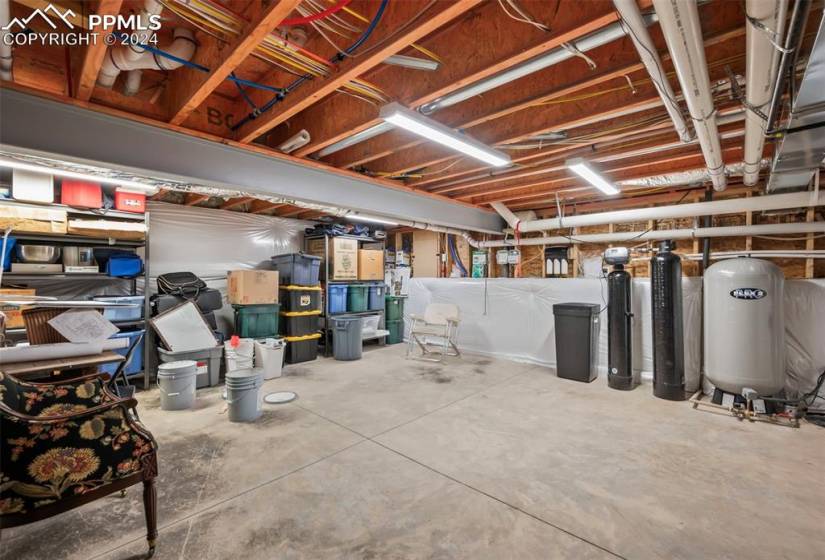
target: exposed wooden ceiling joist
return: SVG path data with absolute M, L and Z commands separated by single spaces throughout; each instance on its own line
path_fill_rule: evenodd
M 382 26 L 378 27 L 364 46 L 381 45 L 370 51 L 365 51 L 362 56 L 345 59 L 331 76 L 324 79 L 317 79 L 309 82 L 279 103 L 270 111 L 248 122 L 239 129 L 235 137 L 239 142 L 250 142 L 259 136 L 325 97 L 333 93 L 344 84 L 364 74 L 385 60 L 478 4 L 482 0 L 455 0 L 451 2 L 434 4 L 440 10 L 428 14 L 416 25 L 395 36 L 391 33 L 419 12 L 423 3 L 408 1 L 391 3 Z
M 226 210 L 232 209 L 245 204 L 251 202 L 256 199 L 252 197 L 236 197 L 238 198 L 233 198 L 226 201 L 218 208 Z
M 235 40 L 219 49 L 217 41 L 213 41 L 206 50 L 206 54 L 201 57 L 201 64 L 211 69 L 208 74 L 186 67 L 180 69 L 176 72 L 170 92 L 170 123 L 177 125 L 182 124 L 195 109 L 203 103 L 206 99 L 254 50 L 268 34 L 270 34 L 303 0 L 279 0 L 262 9 L 255 19 L 249 22 Z
M 424 43 L 428 49 L 444 55 L 444 61 L 437 71 L 410 80 L 410 72 L 400 68 L 388 68 L 372 79 L 375 83 L 395 92 L 398 100 L 411 107 L 416 107 L 498 73 L 616 21 L 617 17 L 612 7 L 594 2 L 580 3 L 575 10 L 568 10 L 549 2 L 545 4 L 543 12 L 554 14 L 552 20 L 546 22 L 553 30 L 551 36 L 529 25 L 504 17 L 500 6 L 495 2 L 489 2 Z M 297 151 L 296 155 L 307 155 L 355 133 L 379 123 L 377 109 L 340 94 L 290 120 L 291 129 L 307 128 L 314 139 L 309 145 Z M 283 141 L 287 131 L 273 133 L 273 142 Z M 471 56 L 460 56 L 461 46 L 470 47 Z M 642 5 L 650 5 L 651 1 L 643 0 Z
M 210 197 L 209 195 L 196 193 L 189 193 L 185 195 L 184 204 L 187 206 L 194 206 L 209 199 Z
M 105 41 L 101 39 L 88 46 L 85 51 L 79 77 L 78 76 L 76 91 L 73 96 L 83 101 L 88 101 L 91 97 L 99 72 L 107 51 L 108 47 Z M 119 14 L 124 0 L 100 0 L 95 13 L 102 16 L 113 15 Z

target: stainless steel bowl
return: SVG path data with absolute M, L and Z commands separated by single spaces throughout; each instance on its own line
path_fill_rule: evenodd
M 23 245 L 19 244 L 15 247 L 18 260 L 24 263 L 55 263 L 61 258 L 61 248 L 57 246 L 47 245 Z

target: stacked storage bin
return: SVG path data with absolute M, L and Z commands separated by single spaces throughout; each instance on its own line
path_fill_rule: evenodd
M 317 359 L 318 345 L 321 334 L 318 330 L 318 320 L 322 312 L 321 303 L 321 288 L 319 284 L 320 257 L 297 253 L 272 256 L 272 266 L 278 270 L 281 284 L 280 299 L 283 307 L 280 332 L 286 339 L 285 362 L 291 364 Z
M 404 305 L 404 298 L 400 296 L 395 296 L 387 295 L 385 299 L 385 305 L 386 329 L 391 331 L 386 340 L 386 344 L 395 344 L 403 341 L 404 325 L 403 319 Z

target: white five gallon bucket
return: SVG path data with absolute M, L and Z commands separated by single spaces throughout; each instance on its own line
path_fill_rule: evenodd
M 237 345 L 233 346 L 233 340 L 224 342 L 224 351 L 226 366 L 226 371 L 229 372 L 237 370 L 248 369 L 253 367 L 254 353 L 254 340 L 249 338 L 237 339 Z
M 274 338 L 268 338 L 263 341 L 254 341 L 255 355 L 255 368 L 259 368 L 263 373 L 264 380 L 274 379 L 280 377 L 284 358 L 284 350 L 285 342 Z
M 263 382 L 263 376 L 261 371 L 256 369 L 245 369 L 228 372 L 225 379 L 229 420 L 233 422 L 250 422 L 256 420 L 261 414 L 263 401 L 260 389 Z
M 160 389 L 160 402 L 162 410 L 181 410 L 190 408 L 194 405 L 196 390 L 197 362 L 190 360 L 184 360 L 159 364 L 157 375 L 157 382 Z

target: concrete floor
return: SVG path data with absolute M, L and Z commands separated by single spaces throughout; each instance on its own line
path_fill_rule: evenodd
M 294 403 L 268 408 L 256 424 L 229 424 L 218 389 L 200 390 L 195 411 L 161 412 L 157 390 L 140 394 L 140 415 L 160 443 L 158 559 L 380 559 L 677 558 L 822 559 L 825 543 L 825 430 L 807 424 L 798 430 L 750 423 L 653 398 L 648 384 L 628 393 L 609 390 L 603 380 L 587 385 L 559 379 L 548 369 L 475 356 L 451 360 L 448 366 L 404 360 L 402 345 L 371 349 L 357 362 L 320 361 L 286 367 L 285 377 L 265 383 L 268 390 L 295 390 L 300 396 Z M 140 488 L 132 488 L 125 498 L 111 497 L 39 523 L 3 532 L 0 559 L 139 559 L 146 550 Z

